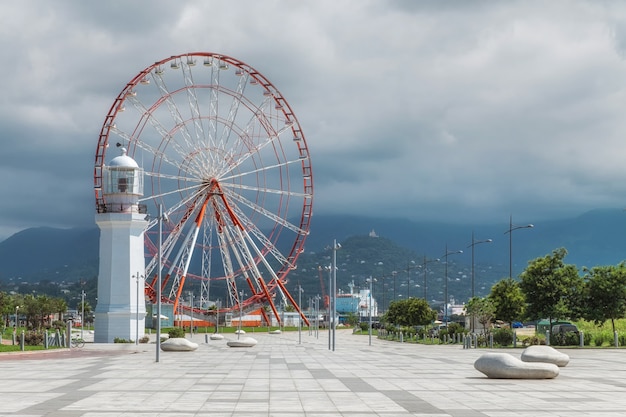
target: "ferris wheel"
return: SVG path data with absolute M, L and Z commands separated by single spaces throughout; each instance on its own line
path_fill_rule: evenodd
M 270 81 L 249 65 L 230 57 L 208 52 L 196 52 L 170 57 L 150 65 L 129 81 L 115 100 L 106 117 L 98 141 L 94 174 L 96 210 L 106 208 L 106 196 L 100 191 L 107 150 L 111 144 L 123 147 L 145 172 L 144 196 L 140 201 L 148 213 L 162 212 L 163 216 L 151 216 L 146 231 L 146 295 L 154 303 L 157 298 L 156 277 L 160 267 L 164 278 L 161 285 L 162 302 L 174 304 L 174 312 L 179 311 L 185 283 L 196 279 L 200 285 L 199 310 L 206 307 L 212 286 L 224 289 L 226 301 L 225 310 L 249 309 L 269 305 L 278 321 L 277 302 L 291 303 L 306 320 L 287 288 L 287 274 L 294 268 L 309 231 L 313 197 L 313 180 L 309 151 L 300 124 L 286 100 Z M 159 241 L 158 225 L 164 231 Z

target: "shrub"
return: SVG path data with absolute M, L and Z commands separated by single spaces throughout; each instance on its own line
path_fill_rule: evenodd
M 563 333 L 555 333 L 551 338 L 551 344 L 558 346 L 568 346 L 577 345 L 580 343 L 579 334 L 575 332 L 567 332 Z
M 464 329 L 463 326 L 458 323 L 454 322 L 452 322 L 448 324 L 448 334 L 453 335 L 459 333 L 461 334 L 464 333 Z
M 594 345 L 598 347 L 602 346 L 606 343 L 611 343 L 611 340 L 607 332 L 597 332 L 593 337 L 593 341 Z
M 521 341 L 523 347 L 526 347 L 532 345 L 545 345 L 545 339 L 540 338 L 537 336 L 532 336 L 530 337 L 522 338 Z
M 117 337 L 114 338 L 114 343 L 132 343 L 132 341 L 131 340 L 127 340 L 123 338 Z
M 150 341 L 150 337 L 146 335 L 143 336 L 143 337 L 139 339 L 139 343 L 144 343 L 144 344 L 149 342 Z
M 24 343 L 29 346 L 37 346 L 42 345 L 44 340 L 44 336 L 43 333 L 35 332 L 28 332 L 24 334 Z
M 507 328 L 496 329 L 493 333 L 493 339 L 495 344 L 502 346 L 507 346 L 512 344 L 513 340 L 513 331 Z
M 184 338 L 185 336 L 185 332 L 183 328 L 178 327 L 174 327 L 168 331 L 169 338 Z

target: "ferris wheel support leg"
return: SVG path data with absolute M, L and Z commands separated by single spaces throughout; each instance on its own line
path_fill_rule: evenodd
M 306 324 L 308 326 L 310 325 L 309 321 L 302 311 L 300 307 L 295 301 L 291 295 L 285 287 L 281 280 L 277 279 L 276 282 L 282 290 L 284 294 L 289 300 L 299 314 L 302 319 Z
M 257 281 L 265 296 L 276 318 L 278 323 L 280 324 L 281 320 L 275 305 L 270 294 L 264 281 L 262 277 L 258 277 Z
M 267 313 L 265 310 L 266 309 L 261 308 L 261 313 L 263 318 L 269 327 L 271 324 L 271 322 Z

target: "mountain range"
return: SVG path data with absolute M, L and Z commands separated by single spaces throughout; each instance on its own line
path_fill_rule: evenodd
M 393 271 L 410 271 L 412 265 L 419 265 L 424 258 L 433 259 L 445 257 L 446 252 L 464 251 L 450 258 L 465 279 L 472 263 L 472 235 L 475 242 L 493 240 L 474 245 L 474 264 L 480 266 L 482 287 L 509 275 L 510 257 L 514 277 L 521 273 L 529 260 L 549 254 L 554 249 L 563 247 L 568 250 L 567 262 L 580 268 L 620 263 L 626 258 L 626 213 L 620 209 L 599 209 L 584 213 L 578 217 L 541 222 L 519 230 L 511 227 L 509 221 L 482 225 L 463 225 L 352 216 L 314 216 L 304 252 L 299 258 L 298 269 L 289 275 L 291 282 L 301 282 L 314 291 L 319 287 L 318 266 L 329 263 L 329 248 L 335 239 L 344 246 L 338 257 L 344 265 L 338 288 L 345 287 L 352 280 L 363 281 L 363 277 L 374 274 L 389 274 Z M 31 282 L 68 282 L 96 278 L 98 268 L 98 228 L 67 229 L 39 228 L 26 229 L 0 242 L 0 283 Z M 359 259 L 358 267 L 350 264 L 345 258 Z

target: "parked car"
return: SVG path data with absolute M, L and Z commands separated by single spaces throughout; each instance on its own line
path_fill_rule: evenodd
M 559 323 L 561 324 L 556 324 L 552 326 L 552 329 L 551 334 L 555 335 L 558 334 L 563 334 L 571 332 L 578 334 L 579 334 L 579 331 L 576 325 L 571 323 Z
M 518 321 L 514 321 L 512 324 L 512 327 L 515 328 L 522 328 L 524 327 L 523 323 Z

